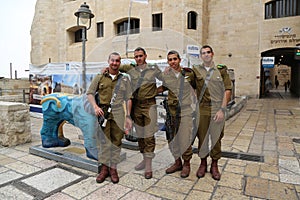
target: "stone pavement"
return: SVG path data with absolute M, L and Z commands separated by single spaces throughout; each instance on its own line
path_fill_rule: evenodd
M 28 153 L 30 147 L 41 144 L 39 132 L 42 125 L 42 119 L 37 117 L 31 117 L 32 142 L 26 144 L 8 148 L 0 146 L 0 199 L 27 199 L 67 200 L 80 199 L 120 199 L 124 200 L 139 199 L 176 199 L 180 200 L 205 199 L 246 199 L 250 200 L 263 199 L 284 199 L 295 200 L 300 198 L 300 102 L 298 98 L 293 98 L 282 91 L 275 91 L 273 98 L 257 99 L 248 99 L 245 105 L 240 107 L 247 100 L 237 99 L 237 107 L 233 107 L 229 113 L 232 113 L 234 109 L 241 111 L 232 115 L 227 121 L 222 146 L 224 154 L 219 163 L 219 168 L 223 174 L 220 181 L 213 180 L 208 172 L 204 178 L 199 179 L 195 176 L 200 160 L 195 153 L 191 162 L 191 174 L 187 179 L 180 178 L 179 172 L 167 176 L 164 171 L 173 160 L 169 152 L 163 133 L 157 133 L 157 139 L 156 156 L 153 162 L 154 170 L 154 177 L 148 180 L 144 179 L 143 172 L 137 172 L 133 168 L 142 158 L 138 151 L 123 149 L 126 154 L 126 159 L 119 164 L 120 182 L 113 185 L 109 179 L 101 184 L 97 184 L 95 180 L 97 173 L 81 169 L 37 156 Z M 73 142 L 84 143 L 79 138 L 80 131 L 67 123 L 64 128 L 65 135 Z M 259 160 L 253 159 L 260 156 Z

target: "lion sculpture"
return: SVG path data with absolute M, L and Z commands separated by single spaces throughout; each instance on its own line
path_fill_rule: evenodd
M 82 131 L 84 140 L 84 145 L 86 152 L 86 156 L 92 159 L 97 160 L 98 151 L 97 150 L 97 143 L 96 138 L 99 127 L 97 125 L 97 117 L 93 114 L 93 110 L 87 99 L 87 95 L 80 95 L 82 96 L 59 93 L 53 93 L 43 97 L 41 101 L 43 114 L 43 124 L 42 128 L 40 132 L 42 141 L 42 145 L 44 148 L 59 147 L 65 147 L 71 144 L 69 139 L 64 137 L 63 130 L 63 125 L 67 122 L 77 127 Z

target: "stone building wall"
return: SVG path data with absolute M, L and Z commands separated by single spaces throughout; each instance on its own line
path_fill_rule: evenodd
M 165 58 L 168 50 L 175 49 L 182 54 L 186 53 L 186 44 L 199 45 L 210 44 L 215 50 L 215 62 L 225 64 L 235 71 L 236 96 L 242 95 L 257 96 L 259 92 L 261 63 L 261 53 L 274 48 L 293 47 L 300 43 L 300 16 L 264 20 L 264 4 L 271 0 L 212 0 L 208 1 L 198 0 L 167 1 L 163 0 L 149 0 L 149 4 L 132 3 L 131 18 L 140 18 L 140 33 L 128 35 L 128 49 L 132 50 L 138 46 L 144 47 L 147 51 L 149 59 L 156 59 Z M 83 2 L 72 0 L 37 0 L 35 15 L 32 25 L 31 32 L 32 42 L 31 61 L 32 65 L 40 65 L 49 62 L 68 62 L 75 61 L 80 62 L 82 57 L 82 46 L 80 42 L 74 44 L 74 32 L 79 29 L 76 24 L 76 18 L 74 14 Z M 115 23 L 128 17 L 129 1 L 113 0 L 86 0 L 95 16 L 92 20 L 92 28 L 87 31 L 86 62 L 99 62 L 106 61 L 108 54 L 114 51 L 120 52 L 123 58 L 125 55 L 126 35 L 116 36 Z M 278 31 L 285 27 L 292 27 L 292 34 L 296 35 L 294 39 L 285 43 L 275 42 Z M 163 13 L 163 31 L 152 31 L 152 14 Z M 194 11 L 198 14 L 197 23 L 197 30 L 187 29 L 187 15 L 188 11 Z M 104 37 L 96 38 L 96 22 L 104 22 Z M 128 55 L 132 57 L 132 52 Z
M 28 103 L 29 101 L 29 93 L 30 83 L 28 79 L 13 79 L 3 78 L 5 79 L 0 79 L 0 101 L 13 102 L 17 102 Z
M 20 90 L 25 89 L 29 89 L 30 85 L 30 83 L 28 79 L 14 79 L 2 78 L 4 79 L 0 79 L 0 88 L 4 90 L 8 90 L 6 91 L 10 93 L 10 94 L 14 94 L 18 92 Z M 15 93 L 14 91 L 15 89 Z

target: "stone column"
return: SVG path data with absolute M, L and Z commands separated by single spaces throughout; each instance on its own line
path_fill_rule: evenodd
M 31 123 L 30 118 L 29 105 L 27 104 L 11 102 L 1 102 L 0 100 L 0 145 L 7 147 L 14 146 L 21 144 L 28 143 L 26 142 L 31 142 L 32 137 L 31 132 Z

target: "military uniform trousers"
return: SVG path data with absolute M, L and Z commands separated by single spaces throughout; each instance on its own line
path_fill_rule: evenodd
M 102 127 L 103 132 L 105 136 L 105 143 L 102 143 L 98 142 L 99 149 L 98 158 L 98 162 L 99 162 L 108 166 L 113 163 L 114 164 L 116 164 L 120 162 L 120 158 L 122 139 L 124 136 L 124 120 L 125 120 L 123 107 L 121 107 L 116 109 L 112 109 L 112 113 L 109 117 L 107 123 L 105 127 Z M 100 141 L 99 137 L 97 141 Z M 97 133 L 98 138 L 99 136 Z
M 198 145 L 199 157 L 201 158 L 205 158 L 209 155 L 213 160 L 217 160 L 221 158 L 221 139 L 223 138 L 224 134 L 224 129 L 225 119 L 221 122 L 215 122 L 213 119 L 214 115 L 210 114 L 209 110 L 211 110 L 211 108 L 203 107 L 200 106 L 200 114 L 199 125 L 197 134 L 198 140 Z
M 138 143 L 140 152 L 143 153 L 143 156 L 149 158 L 154 158 L 155 154 L 154 155 L 155 145 L 155 139 L 154 134 L 158 131 L 157 118 L 157 105 L 152 103 L 146 104 L 148 103 L 144 104 L 137 103 L 134 108 L 133 117 L 134 124 L 136 131 L 136 132 L 138 139 Z
M 192 153 L 192 148 L 191 144 L 193 139 L 193 133 L 192 135 L 193 127 L 193 123 L 192 114 L 188 114 L 181 117 L 179 121 L 180 121 L 180 124 L 179 124 L 177 133 L 174 134 L 174 138 L 170 141 L 168 141 L 169 145 L 169 148 L 175 160 L 182 157 L 183 160 L 190 160 L 192 157 L 193 151 Z

